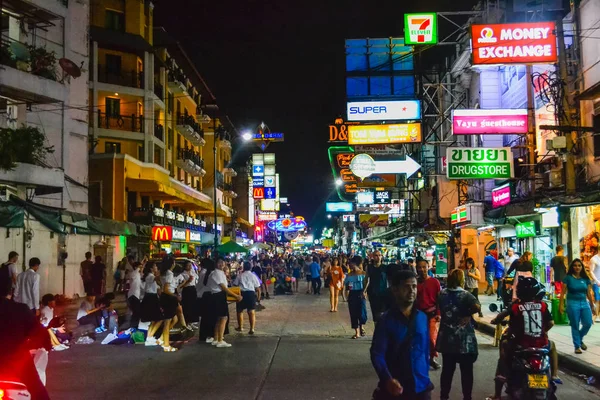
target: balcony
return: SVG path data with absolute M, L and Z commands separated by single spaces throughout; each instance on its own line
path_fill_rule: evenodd
M 144 116 L 137 116 L 133 114 L 131 116 L 111 115 L 104 113 L 100 110 L 98 110 L 97 115 L 99 128 L 115 130 L 135 132 L 144 132 Z
M 223 169 L 223 174 L 226 175 L 233 177 L 235 177 L 237 176 L 237 172 L 232 168 L 228 167 Z
M 159 124 L 160 123 L 155 122 L 154 129 L 154 136 L 158 139 L 164 142 L 164 129 L 163 125 Z
M 144 76 L 143 72 L 138 72 L 134 70 L 128 71 L 113 71 L 108 69 L 104 66 L 100 65 L 98 68 L 98 81 L 104 83 L 135 88 L 144 89 Z
M 218 141 L 218 145 L 220 148 L 224 148 L 231 149 L 232 147 L 231 143 L 228 137 L 220 137 Z
M 186 78 L 182 72 L 178 71 L 168 71 L 168 86 L 171 92 L 175 95 L 187 93 L 187 89 L 185 84 Z
M 18 100 L 28 101 L 38 103 L 45 103 L 66 100 L 67 92 L 65 85 L 58 81 L 56 69 L 57 64 L 56 53 L 40 47 L 31 46 L 12 40 L 8 43 L 4 37 L 0 49 L 0 63 L 3 67 L 0 76 L 0 95 Z
M 204 166 L 204 162 L 199 153 L 191 149 L 182 149 L 178 149 L 176 165 L 180 168 L 194 176 L 202 177 L 207 173 L 203 168 Z
M 237 198 L 238 194 L 234 191 L 234 187 L 232 183 L 223 183 L 222 186 L 223 194 L 226 196 L 233 198 Z
M 192 116 L 188 115 L 178 115 L 176 128 L 178 132 L 182 135 L 194 145 L 197 146 L 204 146 L 205 142 L 204 138 L 204 132 L 201 127 Z
M 162 101 L 164 101 L 164 89 L 163 85 L 158 82 L 155 81 L 154 84 L 154 92 L 157 97 Z

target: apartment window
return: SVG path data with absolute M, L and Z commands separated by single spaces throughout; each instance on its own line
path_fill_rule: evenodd
M 173 130 L 172 128 L 168 128 L 168 149 L 172 149 L 173 143 L 174 143 Z
M 107 96 L 106 101 L 106 114 L 110 117 L 118 117 L 121 115 L 120 112 L 120 99 L 116 98 L 108 98 Z
M 117 142 L 106 142 L 105 145 L 105 153 L 120 154 L 121 152 L 121 143 Z
M 597 134 L 593 136 L 594 152 L 594 157 L 600 157 L 600 135 Z M 593 126 L 595 129 L 595 131 L 600 130 L 600 112 L 599 114 L 593 116 Z
M 105 19 L 105 28 L 108 29 L 121 32 L 125 32 L 125 17 L 124 13 L 118 11 L 110 10 L 106 10 Z
M 110 54 L 106 54 L 105 58 L 106 64 L 106 68 L 107 74 L 114 75 L 121 75 L 122 60 L 121 56 Z

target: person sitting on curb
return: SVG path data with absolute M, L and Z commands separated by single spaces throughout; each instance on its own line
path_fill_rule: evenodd
M 97 307 L 95 302 L 96 298 L 93 293 L 88 293 L 85 299 L 80 305 L 77 316 L 77 320 L 80 326 L 87 325 L 93 325 L 96 333 L 101 333 L 106 331 L 108 329 L 104 326 L 103 319 L 103 315 L 102 311 L 106 308 L 105 304 L 101 304 Z

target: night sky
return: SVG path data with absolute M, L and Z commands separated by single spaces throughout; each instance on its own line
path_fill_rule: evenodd
M 403 37 L 403 13 L 410 12 L 470 10 L 477 0 L 432 1 L 405 1 L 308 0 L 292 2 L 279 0 L 252 1 L 232 0 L 203 1 L 191 0 L 155 0 L 155 26 L 163 26 L 182 44 L 215 95 L 219 105 L 230 117 L 240 132 L 245 129 L 254 129 L 263 120 L 273 132 L 285 132 L 285 142 L 273 144 L 268 150 L 276 153 L 277 169 L 280 174 L 281 196 L 287 196 L 296 215 L 302 215 L 315 227 L 324 224 L 324 204 L 330 196 L 335 201 L 333 180 L 327 157 L 328 126 L 335 117 L 345 113 L 344 38 Z

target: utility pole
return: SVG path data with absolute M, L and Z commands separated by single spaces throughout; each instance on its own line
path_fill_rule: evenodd
M 537 163 L 537 159 L 535 151 L 536 147 L 535 112 L 535 101 L 532 80 L 532 72 L 533 70 L 531 65 L 527 65 L 526 68 L 527 96 L 528 122 L 528 128 L 527 143 L 526 147 L 528 155 L 530 185 L 530 194 L 533 199 L 535 196 L 536 183 L 535 176 L 535 167 Z

